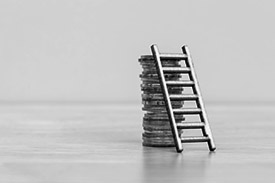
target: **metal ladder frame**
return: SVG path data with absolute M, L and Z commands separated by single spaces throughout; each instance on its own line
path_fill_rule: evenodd
M 189 85 L 192 87 L 193 91 L 194 94 L 198 96 L 196 101 L 197 107 L 201 109 L 200 118 L 204 125 L 202 128 L 202 132 L 204 137 L 208 137 L 207 141 L 208 145 L 210 151 L 214 151 L 216 149 L 211 131 L 207 117 L 201 94 L 199 87 L 198 81 L 196 76 L 194 68 L 188 47 L 185 44 L 182 48 L 182 50 L 183 54 L 160 54 L 157 45 L 152 45 L 151 48 L 152 53 L 155 60 L 158 74 L 160 80 L 160 84 L 163 92 L 163 97 L 165 101 L 166 106 L 166 110 L 168 115 L 173 136 L 174 139 L 177 152 L 183 152 L 182 141 L 180 137 L 179 138 L 178 127 L 175 120 L 174 113 L 175 111 L 173 110 L 168 90 L 167 83 L 165 79 L 164 72 L 161 61 L 161 58 L 179 58 L 183 60 L 185 60 L 186 66 L 188 68 L 190 68 L 189 77 L 190 81 L 193 81 L 193 83 Z M 200 142 L 200 140 L 198 139 L 190 139 L 185 141 L 186 142 Z

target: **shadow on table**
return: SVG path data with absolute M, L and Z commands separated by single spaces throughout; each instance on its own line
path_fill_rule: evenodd
M 205 172 L 208 166 L 210 166 L 210 160 L 214 153 L 209 153 L 205 151 L 198 151 L 196 150 L 192 152 L 191 151 L 187 152 L 180 153 L 176 153 L 174 148 L 157 148 L 143 147 L 143 161 L 142 180 L 144 183 L 159 182 L 157 183 L 166 182 L 164 183 L 171 182 L 175 183 L 180 182 L 182 183 L 186 181 L 191 182 L 195 182 L 202 181 L 205 177 Z

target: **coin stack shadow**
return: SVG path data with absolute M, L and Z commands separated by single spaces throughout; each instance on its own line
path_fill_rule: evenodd
M 143 55 L 138 59 L 142 67 L 142 72 L 140 75 L 141 80 L 142 102 L 143 106 L 142 110 L 145 111 L 143 119 L 143 132 L 142 137 L 144 146 L 167 147 L 174 146 L 174 141 L 171 129 L 169 120 L 166 109 L 159 78 L 157 72 L 156 68 L 155 61 L 152 55 Z M 161 60 L 163 67 L 180 67 L 180 60 L 165 60 Z M 183 92 L 183 88 L 177 87 L 168 87 L 169 94 L 180 94 Z M 165 80 L 180 80 L 181 76 L 180 74 L 165 74 Z M 172 101 L 171 103 L 173 108 L 183 108 L 183 101 Z M 184 118 L 182 115 L 175 115 L 175 119 L 177 123 L 183 122 Z M 182 130 L 178 130 L 180 136 L 182 134 Z

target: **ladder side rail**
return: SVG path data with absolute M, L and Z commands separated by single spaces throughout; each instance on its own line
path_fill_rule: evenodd
M 160 54 L 156 45 L 152 45 L 151 48 L 152 53 L 156 63 L 157 70 L 159 77 L 161 85 L 161 87 L 163 91 L 163 97 L 165 101 L 166 105 L 166 109 L 169 119 L 172 132 L 174 139 L 177 152 L 182 152 L 183 148 L 182 147 L 181 138 L 180 140 L 176 124 L 173 111 L 169 95 L 164 74 L 162 67 L 161 59 L 160 58 Z
M 198 95 L 198 97 L 197 104 L 200 109 L 201 107 L 202 112 L 200 116 L 203 123 L 204 121 L 205 125 L 205 126 L 203 130 L 204 135 L 206 135 L 208 136 L 210 140 L 208 144 L 210 151 L 214 151 L 216 149 L 212 134 L 208 120 L 206 111 L 204 105 L 198 82 L 197 77 L 195 71 L 190 53 L 188 48 L 185 44 L 182 48 L 183 53 L 187 55 L 186 64 L 187 67 L 190 67 L 191 70 L 190 75 L 190 80 L 193 80 L 194 82 L 193 92 Z

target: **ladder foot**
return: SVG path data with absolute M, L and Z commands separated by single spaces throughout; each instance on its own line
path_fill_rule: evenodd
M 208 141 L 208 146 L 210 151 L 212 151 L 212 152 L 216 150 L 216 147 L 212 144 L 209 142 Z
M 214 148 L 209 148 L 209 150 L 213 152 L 214 151 L 216 150 L 216 147 L 212 147 Z

